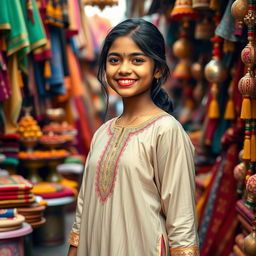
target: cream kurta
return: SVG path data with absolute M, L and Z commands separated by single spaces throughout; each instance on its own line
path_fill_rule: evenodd
M 101 126 L 94 135 L 89 156 L 87 160 L 81 189 L 79 194 L 75 221 L 70 236 L 69 243 L 78 247 L 78 256 L 147 256 L 170 255 L 199 255 L 196 218 L 195 213 L 195 178 L 193 158 L 194 149 L 187 135 L 175 118 L 167 114 L 161 114 L 154 117 L 138 126 L 120 126 L 115 124 L 117 118 L 112 119 Z

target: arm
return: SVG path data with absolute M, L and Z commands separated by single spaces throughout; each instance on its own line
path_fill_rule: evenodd
M 76 255 L 76 247 L 78 247 L 79 241 L 80 227 L 82 214 L 84 201 L 85 187 L 85 182 L 87 174 L 87 168 L 90 156 L 90 153 L 89 153 L 87 157 L 84 169 L 83 177 L 81 186 L 77 200 L 76 212 L 75 216 L 75 220 L 72 227 L 71 231 L 69 234 L 69 238 L 68 242 L 70 245 L 68 256 L 71 256 Z M 93 137 L 90 148 L 90 152 L 93 150 L 93 144 L 95 140 L 96 135 L 97 131 Z
M 69 249 L 68 254 L 67 256 L 77 256 L 77 247 L 70 245 Z
M 156 150 L 157 172 L 158 177 L 157 181 L 160 193 L 162 211 L 166 218 L 166 227 L 171 255 L 197 256 L 199 255 L 196 214 L 195 207 L 195 177 L 193 157 L 194 153 L 194 149 L 187 135 L 179 124 L 176 122 L 170 124 L 159 136 Z

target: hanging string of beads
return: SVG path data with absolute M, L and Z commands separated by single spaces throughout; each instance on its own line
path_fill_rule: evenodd
M 226 70 L 223 66 L 221 60 L 222 52 L 221 48 L 223 40 L 222 38 L 215 34 L 215 36 L 210 40 L 213 44 L 212 56 L 212 60 L 205 66 L 205 70 L 204 71 L 206 79 L 211 83 L 210 95 L 211 99 L 208 110 L 208 117 L 211 119 L 218 119 L 220 116 L 219 104 L 217 99 L 218 95 L 218 84 L 222 82 L 226 79 L 227 75 L 227 71 Z M 217 27 L 220 21 L 220 12 L 217 10 L 214 17 L 215 27 Z
M 255 127 L 256 113 L 255 107 L 256 89 L 256 81 L 254 68 L 256 63 L 255 40 L 255 31 L 256 14 L 255 10 L 256 6 L 256 0 L 250 0 L 246 1 L 240 0 L 236 0 L 232 6 L 232 14 L 241 22 L 243 15 L 244 17 L 244 22 L 247 26 L 247 33 L 248 43 L 242 51 L 241 54 L 241 59 L 245 65 L 246 69 L 246 73 L 240 80 L 238 84 L 238 88 L 243 97 L 240 117 L 245 121 L 245 134 L 243 152 L 242 158 L 248 167 L 249 166 L 245 180 L 246 186 L 246 206 L 252 208 L 255 217 L 252 223 L 252 233 L 247 236 L 244 241 L 244 251 L 246 255 L 256 255 L 256 179 L 255 169 L 256 157 L 256 131 Z M 245 11 L 246 6 L 247 7 L 246 14 Z

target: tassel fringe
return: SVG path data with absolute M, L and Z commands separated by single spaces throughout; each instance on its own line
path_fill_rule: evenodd
M 241 119 L 250 119 L 252 118 L 251 109 L 251 101 L 249 97 L 244 97 L 242 104 L 241 113 Z
M 208 117 L 212 119 L 215 119 L 220 117 L 219 105 L 217 100 L 216 99 L 212 99 L 210 103 L 208 113 Z
M 228 120 L 234 120 L 235 118 L 235 108 L 234 103 L 232 99 L 229 99 L 227 103 L 225 113 L 224 118 Z

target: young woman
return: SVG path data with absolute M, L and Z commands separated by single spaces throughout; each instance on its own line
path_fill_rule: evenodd
M 127 19 L 112 29 L 105 40 L 100 58 L 100 64 L 98 78 L 106 92 L 107 84 L 122 97 L 124 109 L 122 115 L 103 124 L 96 132 L 92 141 L 90 153 L 87 159 L 84 176 L 78 199 L 75 221 L 69 239 L 70 247 L 68 256 L 134 256 L 199 255 L 196 218 L 195 211 L 195 191 L 193 155 L 193 147 L 187 135 L 179 123 L 167 112 L 171 112 L 172 107 L 167 95 L 161 88 L 161 84 L 166 81 L 169 71 L 165 57 L 165 46 L 163 37 L 154 25 L 142 19 Z

